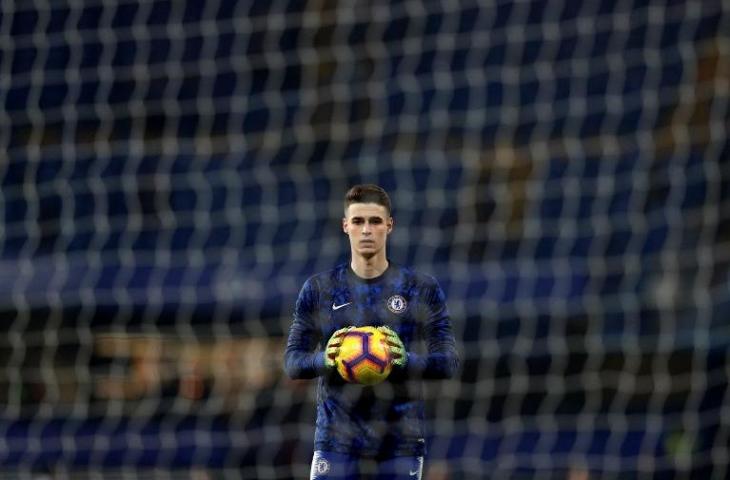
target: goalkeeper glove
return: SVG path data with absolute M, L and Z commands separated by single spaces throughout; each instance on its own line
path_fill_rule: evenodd
M 391 364 L 401 367 L 405 367 L 408 359 L 405 347 L 402 341 L 396 332 L 392 329 L 386 326 L 379 326 L 378 329 L 380 331 L 386 336 L 386 340 L 392 357 Z
M 354 327 L 351 326 L 349 327 L 342 328 L 334 332 L 327 342 L 325 349 L 325 366 L 329 368 L 334 368 L 336 365 L 336 359 L 339 353 L 339 349 L 342 343 L 342 341 L 346 333 Z

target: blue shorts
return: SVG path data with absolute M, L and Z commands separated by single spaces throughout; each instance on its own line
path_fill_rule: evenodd
M 345 454 L 316 450 L 313 456 L 310 475 L 310 480 L 336 479 L 341 480 L 358 480 L 368 476 L 382 480 L 421 480 L 422 476 L 424 457 L 404 456 L 378 460 L 370 460 Z

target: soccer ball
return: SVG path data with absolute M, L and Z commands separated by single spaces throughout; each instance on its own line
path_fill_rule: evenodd
M 350 329 L 342 340 L 336 363 L 338 372 L 347 382 L 368 385 L 375 385 L 387 378 L 392 369 L 390 352 L 385 335 L 374 327 L 367 326 Z

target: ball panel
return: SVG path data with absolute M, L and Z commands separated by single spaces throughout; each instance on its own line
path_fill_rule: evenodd
M 343 339 L 337 360 L 337 369 L 343 379 L 349 382 L 370 385 L 374 385 L 383 381 L 392 372 L 391 359 L 385 336 L 374 327 L 359 327 L 348 332 Z

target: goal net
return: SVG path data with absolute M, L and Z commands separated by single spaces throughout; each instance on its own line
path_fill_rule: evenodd
M 314 382 L 290 381 L 282 374 L 282 350 L 297 292 L 307 276 L 346 260 L 349 248 L 340 228 L 341 197 L 354 182 L 379 183 L 392 194 L 396 226 L 390 238 L 389 257 L 437 277 L 446 293 L 462 360 L 457 378 L 426 384 L 429 453 L 423 478 L 560 479 L 727 478 L 729 474 L 730 228 L 730 9 L 725 1 L 604 1 L 526 0 L 485 2 L 339 1 L 0 0 L 0 478 L 306 479 L 313 451 Z

